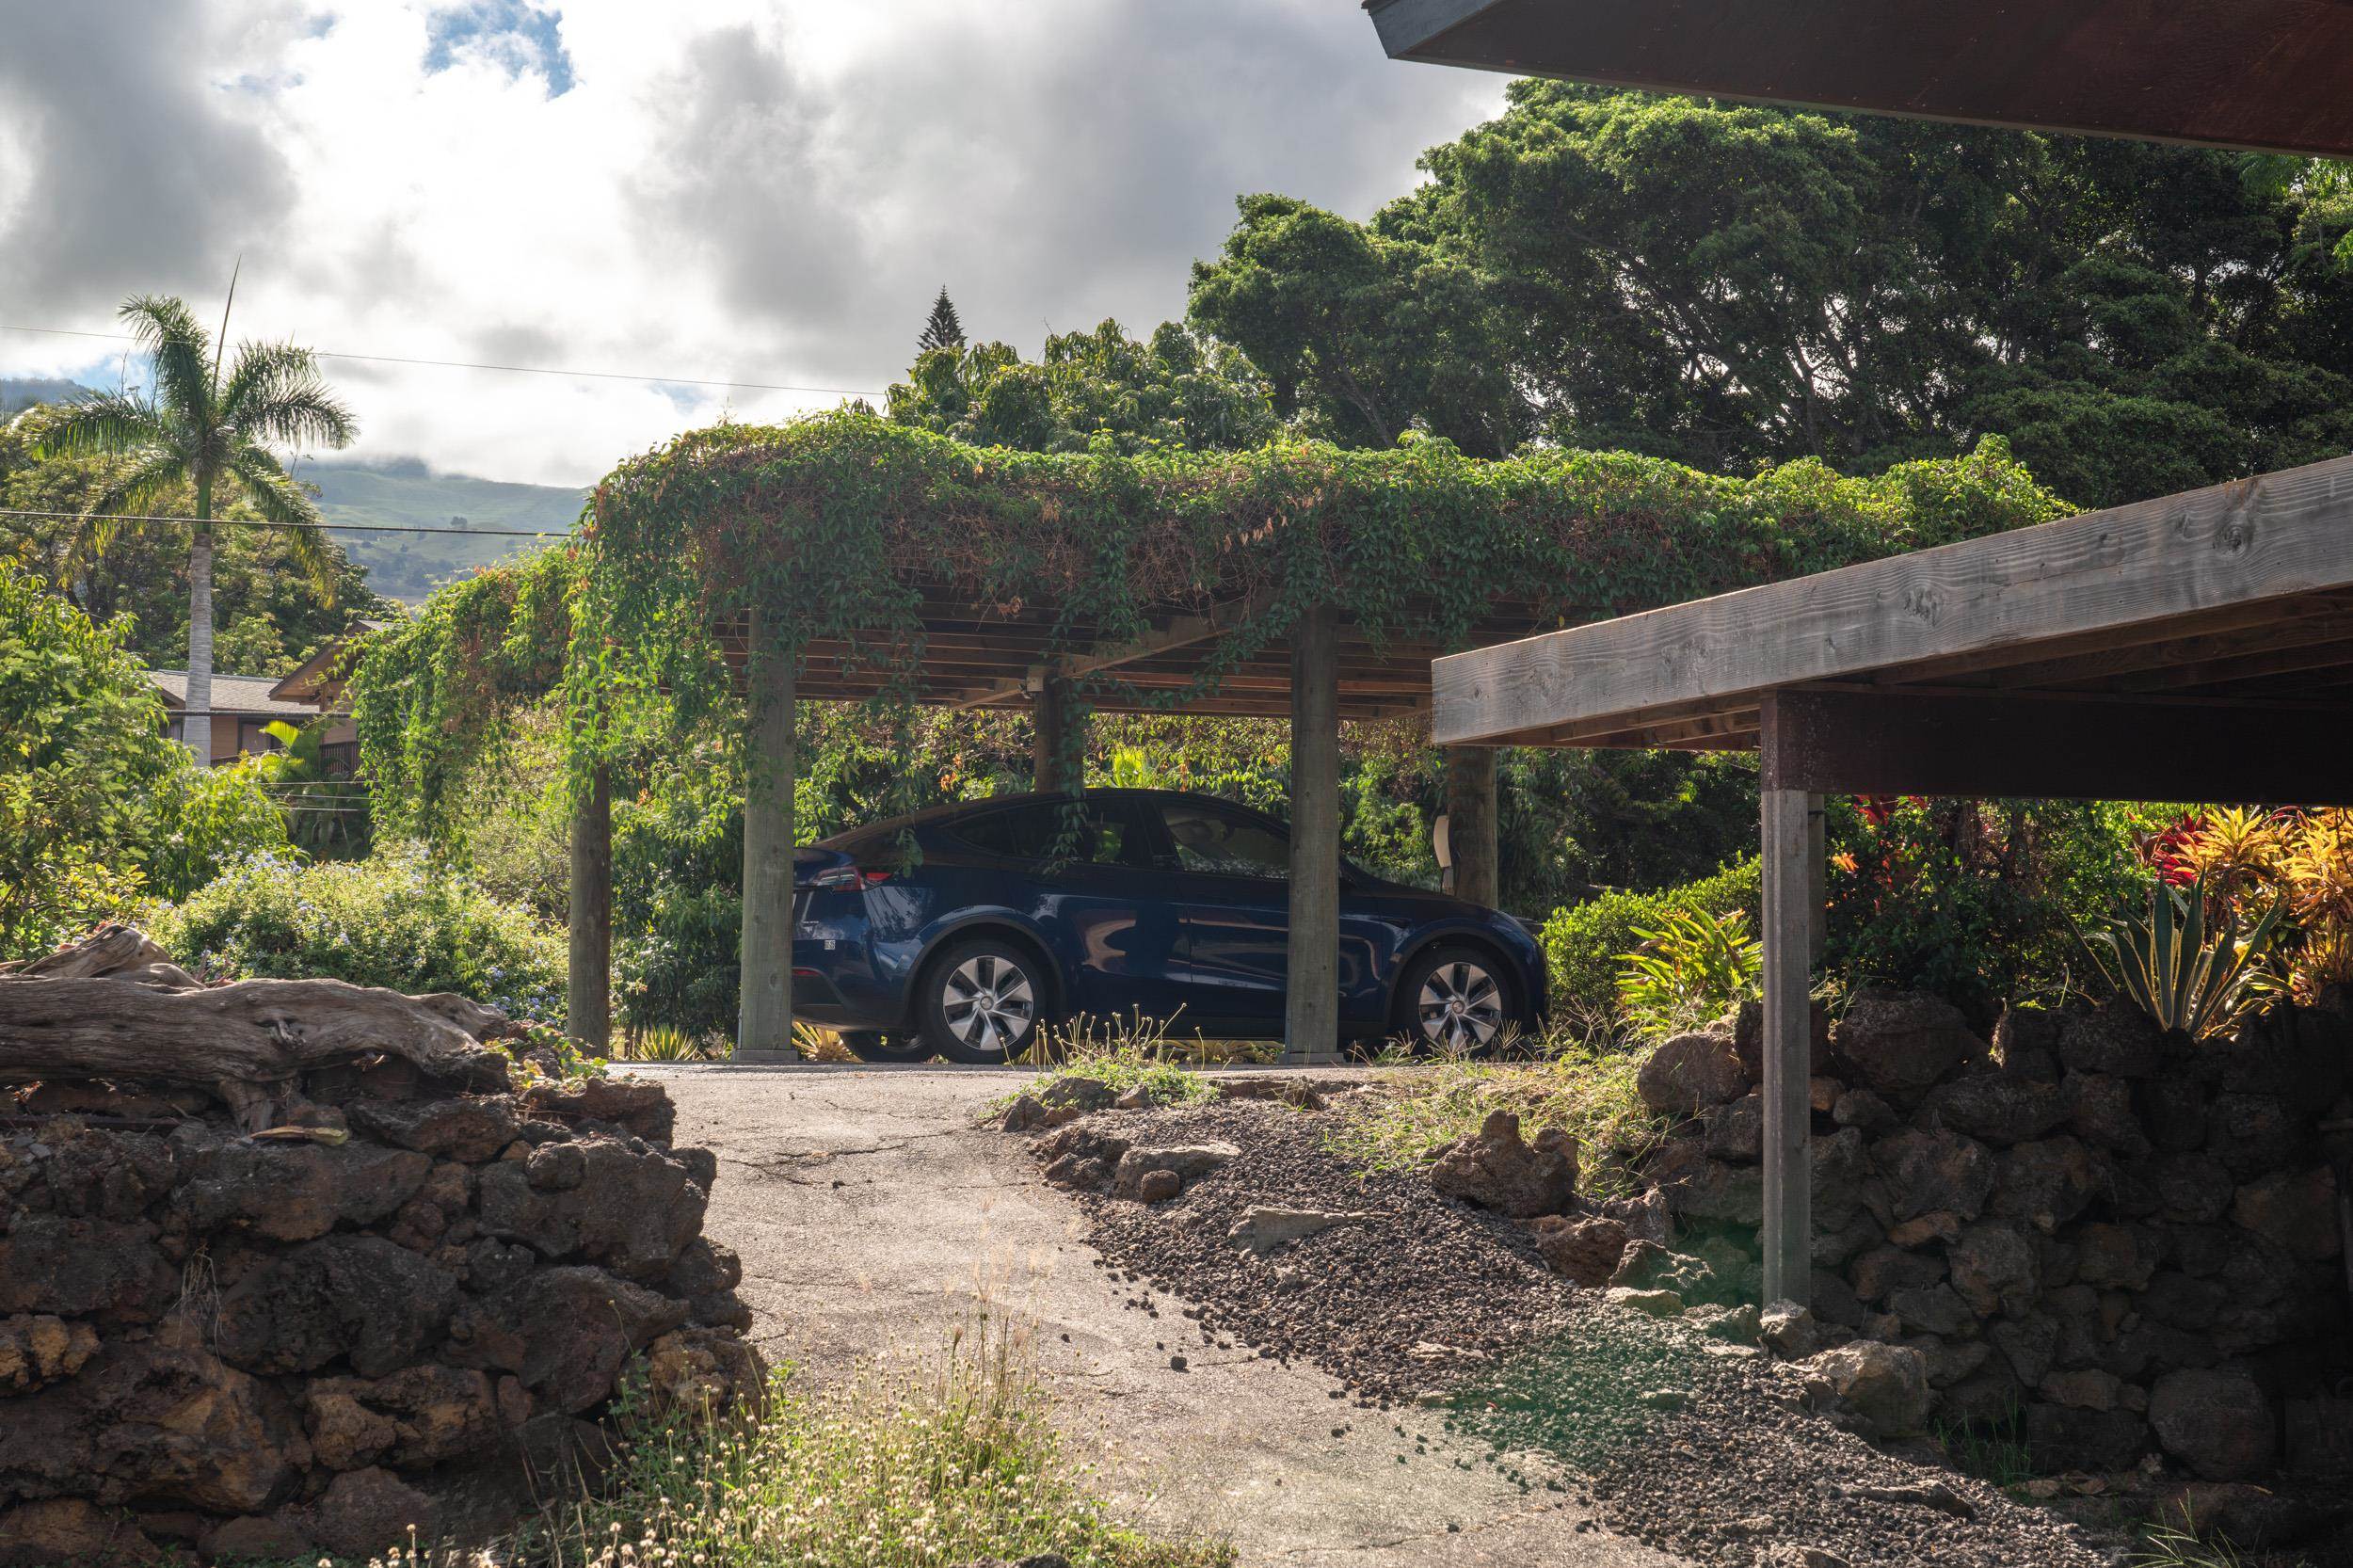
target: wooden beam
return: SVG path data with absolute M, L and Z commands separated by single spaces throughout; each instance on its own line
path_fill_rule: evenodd
M 1339 834 L 1338 699 L 1334 669 L 1334 612 L 1320 605 L 1302 616 L 1292 634 L 1294 671 L 1291 695 L 1289 865 L 1286 1025 L 1282 1061 L 1289 1065 L 1338 1061 Z
M 791 656 L 760 648 L 756 637 L 749 671 L 750 746 L 746 763 L 739 1016 L 734 1060 L 740 1063 L 797 1062 L 792 1024 L 794 827 L 794 680 Z
M 1836 792 L 2353 806 L 2353 704 L 2281 705 L 2203 699 L 2157 700 L 1967 692 L 1932 693 L 1858 689 L 1788 691 L 1768 696 L 1761 763 L 1765 788 Z
M 1763 1296 L 1767 1304 L 1785 1300 L 1808 1304 L 1811 1291 L 1810 1092 L 1811 1060 L 1810 954 L 1820 912 L 1815 873 L 1809 867 L 1816 844 L 1809 824 L 1809 796 L 1805 791 L 1769 787 L 1761 791 L 1764 974 L 1763 1103 Z M 1769 737 L 1775 723 L 1769 709 L 1766 726 Z
M 1851 678 L 1900 664 L 2106 630 L 2144 627 L 2220 605 L 2321 592 L 2353 586 L 2353 456 L 1443 658 L 1433 664 L 1434 739 L 1442 744 L 1497 743 L 1557 726 L 1810 681 Z
M 612 844 L 609 772 L 600 764 L 591 771 L 588 788 L 572 814 L 568 847 L 567 1032 L 594 1056 L 609 1055 L 611 1036 L 610 984 Z
M 1216 605 L 1205 614 L 1175 617 L 1162 627 L 1141 637 L 1101 645 L 1084 654 L 1069 656 L 1052 663 L 1050 673 L 1067 680 L 1219 637 L 1264 608 L 1269 597 L 1263 594 L 1255 594 Z M 956 709 L 984 706 L 1019 696 L 1031 689 L 1023 682 L 1000 681 L 975 688 L 948 703 Z

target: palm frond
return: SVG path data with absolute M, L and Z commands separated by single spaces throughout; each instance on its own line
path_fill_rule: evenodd
M 62 571 L 68 578 L 86 569 L 93 557 L 108 552 L 124 525 L 122 519 L 152 513 L 160 502 L 188 478 L 186 459 L 178 450 L 167 447 L 150 449 L 110 472 L 100 491 L 88 502 L 62 563 Z
M 323 520 L 313 501 L 264 448 L 242 444 L 230 455 L 228 469 L 243 493 L 265 521 L 280 525 L 281 534 L 296 562 L 331 604 L 334 600 L 335 570 L 340 555 L 318 526 Z
M 140 296 L 124 302 L 118 316 L 128 325 L 140 350 L 153 359 L 159 402 L 177 408 L 198 424 L 207 423 L 212 402 L 211 366 L 207 362 L 210 340 L 184 300 L 172 296 Z
M 218 408 L 221 423 L 250 440 L 339 448 L 347 445 L 356 434 L 356 422 L 348 408 L 329 391 L 317 370 L 312 352 L 294 344 L 250 342 L 241 344 Z
M 46 411 L 35 425 L 34 451 L 42 457 L 119 456 L 157 445 L 175 444 L 176 433 L 164 410 L 146 395 L 117 392 L 91 393 Z

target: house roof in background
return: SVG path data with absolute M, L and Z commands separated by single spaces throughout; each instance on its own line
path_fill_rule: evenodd
M 2353 4 L 2345 0 L 1365 0 L 1385 48 L 1395 58 L 1682 93 L 2302 154 L 2353 157 Z
M 216 714 L 257 715 L 300 720 L 315 718 L 320 711 L 314 703 L 288 699 L 272 695 L 280 678 L 216 673 L 213 678 L 213 704 Z M 185 708 L 187 680 L 186 671 L 150 669 L 145 674 L 161 694 L 168 709 L 177 711 Z
M 348 670 L 341 664 L 342 656 L 365 635 L 383 629 L 387 623 L 377 618 L 357 620 L 340 636 L 331 640 L 296 669 L 276 680 L 268 695 L 277 699 L 306 704 L 318 711 L 339 704 L 347 685 Z

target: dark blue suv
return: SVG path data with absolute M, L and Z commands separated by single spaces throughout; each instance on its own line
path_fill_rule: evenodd
M 1040 1028 L 1070 1016 L 1176 1018 L 1179 1034 L 1276 1039 L 1284 1029 L 1288 919 L 1288 827 L 1279 820 L 1218 799 L 1169 792 L 1109 790 L 1069 794 L 1025 794 L 940 808 L 864 827 L 796 852 L 794 1014 L 840 1032 L 865 1060 L 1002 1063 L 1026 1051 Z M 1542 952 L 1518 921 L 1488 907 L 1386 882 L 1344 865 L 1340 904 L 1339 1005 L 1344 1034 L 1358 1041 L 1399 1035 L 1426 1048 L 1475 1052 L 1493 1045 L 1509 1025 L 1533 1026 L 1545 1008 Z

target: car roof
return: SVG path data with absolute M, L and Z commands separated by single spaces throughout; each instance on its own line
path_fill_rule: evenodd
M 1071 792 L 1023 792 L 939 805 L 853 828 L 819 841 L 826 848 L 843 848 L 961 819 L 1037 803 L 1065 802 L 1073 798 Z M 1254 815 L 1265 815 L 1246 806 L 1196 792 L 1153 789 L 1101 787 L 1080 792 L 1085 799 L 1180 800 L 1217 805 Z

